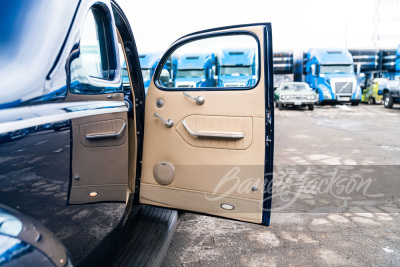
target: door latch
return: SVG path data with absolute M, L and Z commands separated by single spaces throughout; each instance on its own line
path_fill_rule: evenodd
M 269 143 L 273 142 L 272 141 L 269 137 L 268 135 L 266 138 L 266 146 L 269 146 Z
M 170 119 L 165 120 L 160 116 L 156 113 L 154 113 L 153 116 L 160 119 L 166 126 L 166 127 L 171 128 L 173 125 L 174 124 L 172 120 Z

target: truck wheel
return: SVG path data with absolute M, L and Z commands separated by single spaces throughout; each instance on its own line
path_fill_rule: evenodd
M 359 104 L 359 102 L 351 102 L 351 106 L 358 106 Z
M 281 103 L 278 104 L 278 109 L 281 110 L 283 110 L 283 104 Z
M 384 104 L 385 108 L 392 108 L 394 103 L 393 99 L 390 95 L 389 93 L 385 93 L 384 98 Z
M 277 101 L 275 101 L 275 106 L 277 109 L 279 105 Z
M 315 110 L 314 109 L 314 104 L 310 104 L 309 106 L 308 104 L 308 109 L 311 111 Z
M 374 98 L 370 97 L 368 100 L 368 104 L 370 105 L 375 104 L 375 102 Z

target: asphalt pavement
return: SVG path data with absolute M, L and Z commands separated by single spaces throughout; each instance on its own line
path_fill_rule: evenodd
M 163 266 L 346 266 L 400 266 L 400 260 L 400 114 L 400 106 L 396 106 L 392 109 L 386 109 L 381 105 L 362 105 L 356 106 L 330 106 L 316 107 L 314 111 L 295 109 L 275 110 L 275 119 L 274 199 L 270 227 L 187 213 L 180 213 L 177 230 L 169 248 Z

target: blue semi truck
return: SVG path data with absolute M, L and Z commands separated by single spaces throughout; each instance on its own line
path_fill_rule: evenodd
M 216 77 L 219 87 L 246 87 L 255 85 L 255 76 L 257 72 L 256 59 L 255 50 L 248 48 L 232 48 L 228 49 L 223 49 L 218 55 L 217 64 L 217 73 Z
M 148 53 L 141 53 L 139 54 L 139 58 L 142 74 L 145 90 L 146 95 L 149 86 L 156 67 L 160 59 L 161 55 L 161 53 L 155 52 L 150 52 Z
M 176 67 L 175 73 L 169 74 L 173 77 L 175 88 L 183 87 L 215 87 L 214 73 L 215 69 L 216 58 L 215 54 L 203 53 L 184 53 L 179 58 L 172 60 L 178 63 L 171 68 L 173 71 Z
M 337 104 L 350 103 L 353 105 L 358 105 L 361 100 L 361 89 L 357 83 L 352 56 L 347 49 L 332 49 L 312 48 L 306 53 L 302 52 L 296 57 L 295 70 L 295 80 L 300 82 L 305 80 L 309 85 L 318 94 L 318 100 L 317 104 Z

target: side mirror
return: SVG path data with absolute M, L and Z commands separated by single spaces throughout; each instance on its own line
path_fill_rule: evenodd
M 216 70 L 216 66 L 214 66 L 216 65 L 212 66 L 213 75 L 213 79 L 216 80 L 218 79 L 218 76 Z
M 311 65 L 311 74 L 314 76 L 316 76 L 316 66 L 315 65 Z
M 168 70 L 164 69 L 163 69 L 160 75 L 160 82 L 164 84 L 167 84 L 169 82 L 170 78 L 170 74 Z

